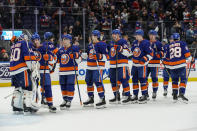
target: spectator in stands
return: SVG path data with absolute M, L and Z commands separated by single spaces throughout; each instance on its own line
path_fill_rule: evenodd
M 181 25 L 179 21 L 176 21 L 172 28 L 171 29 L 171 33 L 177 33 L 181 34 L 182 30 L 181 29 Z
M 7 51 L 3 48 L 1 48 L 0 53 L 0 61 L 9 61 L 9 57 Z
M 83 31 L 82 27 L 80 23 L 80 21 L 76 21 L 76 22 L 73 29 L 73 36 L 78 38 L 75 39 L 81 40 L 82 38 L 82 31 Z
M 186 26 L 188 25 L 190 21 L 190 17 L 191 15 L 188 9 L 189 8 L 185 8 L 185 11 L 183 13 L 183 19 Z
M 188 30 L 186 32 L 186 41 L 188 44 L 192 44 L 194 40 L 194 33 L 193 26 L 190 26 Z
M 42 14 L 43 14 L 40 18 L 40 23 L 41 29 L 48 29 L 50 27 L 51 17 L 47 15 L 45 11 L 43 10 Z

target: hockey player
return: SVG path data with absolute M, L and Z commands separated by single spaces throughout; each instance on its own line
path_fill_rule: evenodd
M 163 87 L 164 91 L 163 96 L 167 96 L 168 91 L 168 87 L 170 75 L 170 69 L 165 66 L 167 65 L 164 65 L 163 74 Z M 167 44 L 163 45 L 164 49 L 164 52 L 167 52 L 165 51 L 167 48 L 168 44 L 173 42 L 174 40 L 173 39 L 173 35 L 171 35 L 171 37 L 169 39 L 169 43 L 165 43 Z M 163 61 L 162 65 L 163 64 L 165 63 L 168 62 L 168 58 L 167 60 L 164 56 Z
M 51 86 L 50 70 L 49 65 L 51 62 L 53 65 L 54 61 L 54 55 L 50 50 L 50 40 L 53 39 L 53 36 L 50 34 L 45 33 L 44 36 L 45 42 L 42 44 L 40 44 L 40 38 L 38 34 L 35 34 L 32 36 L 32 40 L 34 44 L 35 48 L 35 52 L 37 52 L 37 58 L 40 64 L 40 75 L 41 79 L 40 81 L 41 85 L 42 99 L 41 104 L 43 104 L 44 99 L 46 99 L 46 103 L 48 106 L 50 112 L 56 112 L 56 107 L 53 106 L 53 100 Z
M 135 31 L 135 36 L 136 40 L 133 43 L 131 49 L 133 56 L 132 54 L 132 59 L 133 63 L 131 72 L 133 85 L 133 93 L 134 95 L 131 100 L 133 102 L 131 103 L 136 103 L 137 101 L 140 103 L 146 103 L 147 101 L 147 86 L 146 84 L 147 80 L 146 75 L 147 77 L 147 65 L 149 62 L 153 57 L 153 52 L 151 48 L 150 42 L 147 40 L 143 38 L 144 34 L 144 31 L 140 29 Z M 138 97 L 139 87 L 138 80 L 140 83 L 142 95 L 138 101 Z
M 105 42 L 100 41 L 100 32 L 97 30 L 93 30 L 91 35 L 92 43 L 91 42 L 88 46 L 87 55 L 88 55 L 87 62 L 87 67 L 85 80 L 87 85 L 87 90 L 89 99 L 85 102 L 82 104 L 85 106 L 90 106 L 94 104 L 94 88 L 93 83 L 95 83 L 99 97 L 100 97 L 100 101 L 96 104 L 96 108 L 101 108 L 105 107 L 106 104 L 104 92 L 104 86 L 102 81 L 103 73 L 102 75 L 102 70 L 105 68 L 106 54 L 108 54 L 107 46 Z
M 174 42 L 170 43 L 167 47 L 166 56 L 166 58 L 170 60 L 169 61 L 164 63 L 170 70 L 172 80 L 173 98 L 174 102 L 177 102 L 178 98 L 184 102 L 184 103 L 188 103 L 188 99 L 185 96 L 186 85 L 187 81 L 186 74 L 186 59 L 191 62 L 192 58 L 186 43 L 182 41 L 180 41 L 180 37 L 179 33 L 173 33 L 173 36 Z M 178 95 L 179 92 L 179 97 Z
M 127 41 L 125 39 L 121 38 L 121 33 L 119 29 L 116 29 L 112 31 L 112 33 L 113 43 L 112 41 L 109 48 L 110 66 L 110 70 L 109 74 L 113 92 L 114 94 L 114 98 L 108 101 L 111 103 L 120 103 L 119 83 L 120 84 L 122 84 L 123 90 L 125 97 L 124 101 L 123 99 L 121 103 L 125 104 L 129 103 L 131 99 L 130 94 L 129 77 L 130 79 L 129 73 L 128 60 L 128 56 L 130 56 L 130 51 L 128 47 Z
M 64 100 L 62 104 L 60 105 L 60 109 L 63 110 L 67 108 L 67 109 L 71 107 L 71 102 L 73 98 L 75 89 L 75 78 L 76 76 L 75 71 L 78 71 L 78 66 L 76 66 L 80 63 L 81 59 L 80 55 L 79 54 L 79 47 L 77 46 L 72 45 L 72 36 L 68 34 L 62 36 L 62 43 L 63 47 L 60 48 L 57 53 L 57 59 L 60 64 L 59 73 L 59 80 L 61 88 L 63 99 Z
M 149 34 L 149 36 L 151 47 L 153 50 L 153 58 L 149 61 L 147 71 L 147 93 L 148 91 L 148 78 L 150 73 L 152 80 L 152 89 L 153 87 L 152 99 L 155 100 L 157 95 L 158 86 L 159 86 L 158 80 L 158 76 L 160 65 L 160 60 L 163 56 L 163 50 L 162 43 L 156 39 L 157 35 L 157 32 L 154 30 L 150 30 L 148 34 Z M 148 97 L 149 97 L 148 93 L 147 96 Z
M 32 82 L 30 76 L 32 71 L 33 72 L 35 70 L 33 66 L 36 59 L 32 51 L 30 50 L 29 49 L 27 43 L 24 39 L 24 35 L 22 34 L 17 38 L 14 36 L 11 41 L 12 43 L 11 49 L 10 66 L 10 72 L 12 85 L 16 87 L 15 88 L 13 95 L 12 103 L 13 111 L 20 112 L 24 111 L 25 112 L 23 113 L 35 111 L 32 105 Z

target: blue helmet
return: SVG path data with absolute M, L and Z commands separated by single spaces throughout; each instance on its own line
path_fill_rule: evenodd
M 19 40 L 23 40 L 25 38 L 24 35 L 25 34 L 20 34 L 22 35 L 19 35 L 17 39 Z
M 180 39 L 180 37 L 179 33 L 173 33 L 172 35 L 174 40 L 176 40 Z
M 62 39 L 64 39 L 65 38 L 70 40 L 71 42 L 72 40 L 72 36 L 69 34 L 65 34 L 67 35 L 62 35 Z
M 45 32 L 44 34 L 44 38 L 45 40 L 49 40 L 54 37 L 53 33 L 51 32 Z
M 135 31 L 135 35 L 139 35 L 144 36 L 144 31 L 141 29 L 139 29 Z
M 31 38 L 32 41 L 36 39 L 39 39 L 40 41 L 40 37 L 39 34 L 35 33 L 34 33 Z
M 100 31 L 96 30 L 93 30 L 92 33 L 92 35 L 97 36 L 99 38 L 100 38 L 100 34 L 101 36 Z
M 121 31 L 118 29 L 114 29 L 112 32 L 112 34 L 117 34 L 121 35 Z
M 155 30 L 151 30 L 147 33 L 150 35 L 157 35 L 157 32 Z

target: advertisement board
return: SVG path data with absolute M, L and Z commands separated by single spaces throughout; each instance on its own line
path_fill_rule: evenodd
M 0 87 L 4 87 L 12 85 L 11 84 L 11 79 L 9 69 L 9 62 L 3 62 L 1 63 L 0 64 Z M 78 79 L 80 84 L 85 84 L 85 78 L 87 65 L 86 67 L 86 61 L 84 61 L 80 63 L 78 69 L 79 67 L 78 75 Z M 59 64 L 57 64 L 56 68 L 54 73 L 51 74 L 52 84 L 55 85 L 59 84 Z M 197 81 L 197 75 L 196 66 L 195 66 L 197 63 L 196 63 L 192 66 L 189 78 L 189 81 Z M 107 60 L 106 64 L 106 68 L 103 71 L 104 84 L 105 83 L 109 83 L 109 76 L 108 78 L 109 72 L 109 63 Z M 161 65 L 159 72 L 159 81 L 161 82 L 163 81 L 162 77 L 163 71 L 164 68 L 162 64 Z M 132 64 L 131 60 L 130 62 L 129 60 L 129 68 L 131 71 Z M 189 71 L 190 64 L 187 64 L 187 67 Z M 131 83 L 131 78 L 130 81 Z

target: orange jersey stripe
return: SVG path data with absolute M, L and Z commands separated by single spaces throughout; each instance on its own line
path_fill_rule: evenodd
M 78 67 L 73 67 L 75 66 L 71 67 L 61 67 L 60 66 L 59 71 L 71 71 L 78 70 Z
M 150 59 L 149 64 L 160 64 L 160 60 L 151 60 Z
M 10 67 L 10 71 L 13 71 L 23 67 L 27 67 L 26 63 L 24 62 L 25 63 L 21 63 L 13 67 Z
M 167 65 L 171 65 L 172 66 L 182 64 L 186 62 L 186 60 L 184 58 L 183 60 L 175 61 L 177 62 L 172 62 L 164 61 L 164 64 Z
M 40 69 L 49 69 L 49 66 L 40 66 Z
M 118 64 L 125 63 L 129 64 L 128 63 L 128 60 L 126 59 L 120 59 L 119 61 L 118 59 Z M 110 61 L 111 66 L 112 65 L 115 65 L 116 64 L 116 60 L 114 60 Z
M 97 62 L 87 62 L 87 66 L 97 66 Z M 105 66 L 105 62 L 98 62 L 99 66 Z
M 36 58 L 35 56 L 25 56 L 24 59 L 26 61 L 34 60 L 35 62 Z

